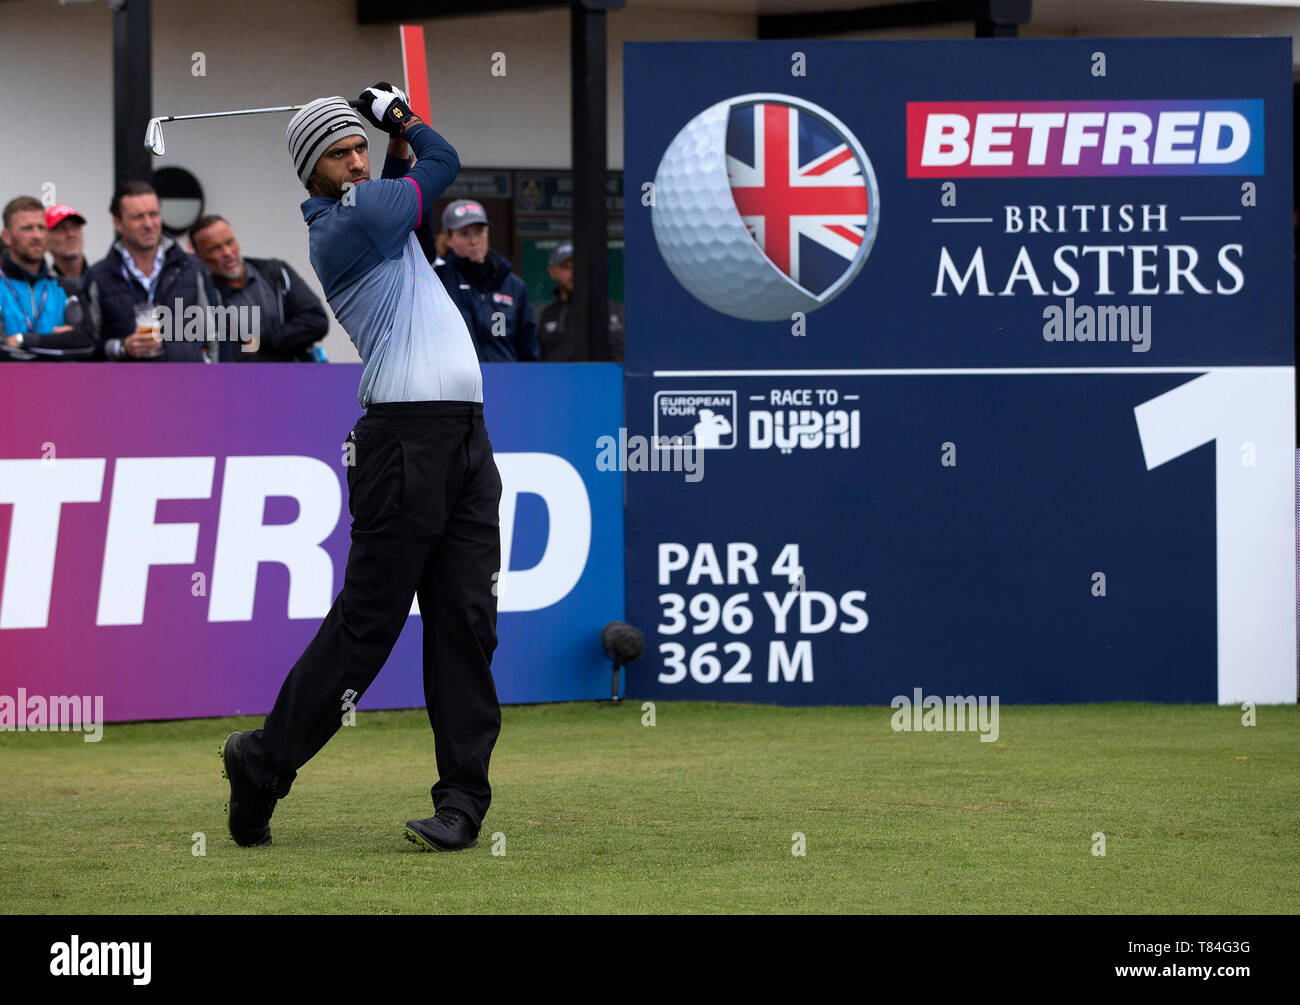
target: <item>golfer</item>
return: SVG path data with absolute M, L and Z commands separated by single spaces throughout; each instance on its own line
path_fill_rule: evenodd
M 311 197 L 300 205 L 309 233 L 310 259 L 331 307 L 365 362 L 357 398 L 366 410 L 347 438 L 355 461 L 347 469 L 352 538 L 342 588 L 318 632 L 289 673 L 262 729 L 232 734 L 221 748 L 225 775 L 230 779 L 229 829 L 237 844 L 270 845 L 269 823 L 276 801 L 286 796 L 298 770 L 328 742 L 377 675 L 406 623 L 413 595 L 417 595 L 423 620 L 423 678 L 427 710 L 434 733 L 438 779 L 431 789 L 436 815 L 407 823 L 405 835 L 423 849 L 449 851 L 473 846 L 490 802 L 489 759 L 500 729 L 500 710 L 490 666 L 496 639 L 496 581 L 500 563 L 498 512 L 502 486 L 483 419 L 481 374 L 474 346 L 460 314 L 425 258 L 413 231 L 460 168 L 456 152 L 439 134 L 412 114 L 403 93 L 384 81 L 361 93 L 361 113 L 391 137 L 382 177 L 371 181 L 365 125 L 343 97 L 316 98 L 294 115 L 286 136 L 295 169 Z M 419 160 L 410 168 L 406 142 Z

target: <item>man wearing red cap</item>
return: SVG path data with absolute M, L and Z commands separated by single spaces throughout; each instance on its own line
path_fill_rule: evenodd
M 46 248 L 51 260 L 50 264 L 55 275 L 61 278 L 76 280 L 75 286 L 79 287 L 88 266 L 83 250 L 83 228 L 86 219 L 73 208 L 64 204 L 59 204 L 45 210 L 46 228 Z M 62 283 L 66 290 L 70 283 Z
M 48 272 L 44 260 L 46 233 L 44 205 L 31 196 L 19 196 L 4 206 L 0 247 L 0 361 L 69 360 L 90 358 L 93 342 L 78 331 L 77 326 L 84 313 L 75 291 L 68 291 L 63 283 L 76 281 L 55 277 Z

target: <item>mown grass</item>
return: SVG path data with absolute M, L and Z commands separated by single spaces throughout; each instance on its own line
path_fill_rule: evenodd
M 362 712 L 301 772 L 292 794 L 276 808 L 271 848 L 240 849 L 226 835 L 218 747 L 229 731 L 261 724 L 252 718 L 108 725 L 100 743 L 84 743 L 79 733 L 0 733 L 0 910 L 11 913 L 346 913 L 413 914 L 479 912 L 1295 913 L 1300 910 L 1300 708 L 1260 707 L 1256 726 L 1244 727 L 1236 707 L 1145 705 L 1003 706 L 997 743 L 981 742 L 975 733 L 894 733 L 888 708 L 783 708 L 737 704 L 659 703 L 652 728 L 635 702 L 616 707 L 581 704 L 507 707 L 492 765 L 494 801 L 477 848 L 453 854 L 420 853 L 400 835 L 405 819 L 432 814 L 433 742 L 424 711 Z M 1096 832 L 1105 834 L 1105 857 L 1092 854 Z M 793 855 L 796 832 L 804 836 L 806 855 Z M 205 836 L 205 855 L 192 854 L 198 832 Z

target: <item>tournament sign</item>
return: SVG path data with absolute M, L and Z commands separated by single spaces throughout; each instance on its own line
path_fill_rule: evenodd
M 789 703 L 887 703 L 901 693 L 1000 695 L 1002 701 L 1296 701 L 1295 511 L 1290 40 L 1272 39 L 1019 41 L 659 43 L 626 46 L 627 429 L 680 463 L 627 467 L 628 619 L 647 630 L 647 657 L 629 675 L 630 695 Z
M 362 366 L 115 366 L 72 364 L 3 368 L 0 449 L 0 695 L 99 697 L 107 722 L 268 712 L 290 667 L 319 628 L 341 586 L 349 545 L 346 436 L 361 412 L 355 399 Z M 593 464 L 596 440 L 618 426 L 622 379 L 617 365 L 484 366 L 484 414 L 503 488 L 500 510 L 502 566 L 496 580 L 499 643 L 492 667 L 502 703 L 595 699 L 609 695 L 610 668 L 599 643 L 601 627 L 623 614 L 621 485 Z M 360 709 L 423 707 L 421 617 L 414 597 L 410 618 L 380 674 L 360 701 Z

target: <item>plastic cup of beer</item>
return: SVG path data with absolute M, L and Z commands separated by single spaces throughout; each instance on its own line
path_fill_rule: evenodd
M 152 355 L 158 355 L 162 349 L 161 343 L 160 320 L 157 307 L 150 303 L 137 304 L 135 309 L 136 329 L 137 334 L 151 335 L 156 344 L 156 348 Z

